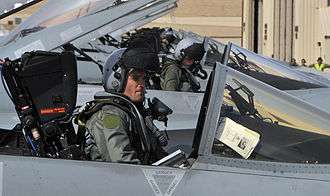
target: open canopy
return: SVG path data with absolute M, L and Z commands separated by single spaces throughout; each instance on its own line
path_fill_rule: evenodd
M 0 44 L 2 46 L 6 45 L 10 42 L 25 36 L 30 33 L 31 33 L 53 26 L 68 22 L 107 7 L 112 5 L 115 2 L 112 0 L 77 0 L 73 1 L 67 0 L 59 0 L 55 1 L 48 1 L 46 5 L 39 10 L 22 23 L 9 34 Z
M 1 45 L 3 46 L 0 53 L 0 58 L 4 58 L 8 57 L 12 59 L 20 58 L 23 53 L 35 50 L 41 50 L 50 51 L 59 48 L 67 43 L 71 43 L 77 46 L 91 41 L 104 35 L 114 33 L 119 33 L 123 29 L 126 31 L 151 21 L 165 14 L 170 10 L 176 7 L 176 0 L 133 0 L 125 2 L 115 3 L 109 0 L 85 0 L 72 3 L 72 1 L 64 0 L 60 0 L 47 5 L 34 15 L 31 16 L 25 23 L 21 25 L 4 40 Z M 54 6 L 55 10 L 48 13 Z M 63 8 L 68 5 L 65 2 L 69 2 L 70 6 Z

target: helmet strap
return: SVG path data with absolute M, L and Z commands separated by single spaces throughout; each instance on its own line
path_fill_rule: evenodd
M 127 82 L 128 76 L 128 70 L 126 69 L 122 69 L 121 71 L 121 75 L 119 84 L 118 91 L 119 93 L 123 93 L 125 90 Z

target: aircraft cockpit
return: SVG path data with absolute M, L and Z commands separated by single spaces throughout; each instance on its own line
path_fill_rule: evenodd
M 174 153 L 164 161 L 168 164 L 172 163 L 169 159 L 182 160 L 184 152 L 189 157 L 196 159 L 201 154 L 199 146 L 206 142 L 205 134 L 214 134 L 211 154 L 225 157 L 272 161 L 302 163 L 329 163 L 330 159 L 326 155 L 330 141 L 327 118 L 329 114 L 290 95 L 242 73 L 228 66 L 216 62 L 210 75 L 199 114 L 195 134 L 182 139 L 183 131 L 170 131 L 170 137 L 175 138 L 167 150 Z M 22 122 L 15 129 L 20 133 L 14 148 L 3 147 L 5 152 L 28 154 L 35 156 L 41 156 L 37 148 L 45 148 L 48 152 L 42 156 L 58 158 L 70 157 L 79 160 L 78 149 L 73 144 L 77 145 L 77 138 L 71 123 L 77 91 L 77 79 L 75 73 L 75 59 L 71 52 L 62 54 L 42 52 L 34 52 L 23 55 L 19 61 L 10 62 L 13 69 L 8 66 L 2 68 L 3 74 L 10 92 L 11 98 L 16 106 L 16 110 Z M 36 127 L 42 129 L 42 134 L 38 136 L 47 138 L 41 146 L 31 141 Z M 228 44 L 221 56 L 231 64 L 232 44 Z M 15 138 L 12 133 L 2 138 L 3 140 Z M 63 138 L 66 138 L 67 149 L 63 148 Z M 184 142 L 184 147 L 192 148 L 178 151 Z M 236 58 L 246 62 L 246 58 L 242 58 L 235 54 Z M 51 73 L 54 79 L 50 80 L 46 77 Z M 35 84 L 43 81 L 43 88 Z M 193 141 L 193 145 L 189 147 L 188 143 Z M 41 69 L 44 63 L 47 67 Z M 161 165 L 162 161 L 156 164 Z

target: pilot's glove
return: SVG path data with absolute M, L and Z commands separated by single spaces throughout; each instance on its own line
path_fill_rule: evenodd
M 160 131 L 159 130 L 154 124 L 151 116 L 147 116 L 145 119 L 146 126 L 147 126 L 155 138 L 157 138 L 158 141 L 160 146 L 167 146 L 168 142 L 168 141 L 167 137 L 165 133 Z

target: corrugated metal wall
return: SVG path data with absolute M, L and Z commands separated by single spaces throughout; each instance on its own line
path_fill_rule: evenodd
M 258 14 L 259 14 L 258 24 L 253 24 L 254 26 L 258 25 L 258 53 L 261 53 L 267 56 L 273 57 L 281 60 L 288 61 L 292 58 L 293 48 L 293 0 L 270 0 L 264 1 L 258 0 L 259 2 Z M 254 14 L 250 14 L 251 19 Z M 244 18 L 248 16 L 244 16 Z
M 294 0 L 294 22 L 293 26 L 294 30 L 293 39 L 294 46 L 293 49 L 293 57 L 297 59 L 298 62 L 300 62 L 302 58 L 305 58 L 308 64 L 316 63 L 316 59 L 321 56 L 325 61 L 325 63 L 330 63 L 330 40 L 326 39 L 328 34 L 330 37 L 330 33 L 328 33 L 330 26 L 329 17 L 330 19 L 330 8 L 328 8 L 328 4 L 327 0 Z
M 274 16 L 275 12 L 274 10 L 275 0 L 274 0 L 268 0 L 263 2 L 263 33 L 262 31 L 263 38 L 262 43 L 263 41 L 262 50 L 264 55 L 270 56 L 270 57 L 274 55 L 274 33 L 273 33 L 275 28 L 279 28 L 274 24 Z
M 298 64 L 302 58 L 306 59 L 308 64 L 315 63 L 317 58 L 320 56 L 325 59 L 325 63 L 330 64 L 330 7 L 328 7 L 328 0 L 269 0 L 263 1 L 262 8 L 262 20 L 263 24 L 262 29 L 259 33 L 263 35 L 262 40 L 262 54 L 282 60 L 290 61 L 291 57 L 296 58 Z M 250 11 L 250 17 L 253 17 L 253 11 Z M 248 16 L 244 16 L 246 19 Z M 243 41 L 247 43 L 249 41 Z
M 294 46 L 294 56 L 300 63 L 300 59 L 305 58 L 308 64 L 312 64 L 312 63 L 316 62 L 317 57 L 321 56 L 322 48 L 322 41 L 320 31 L 319 20 L 319 16 L 320 0 L 296 0 L 294 9 L 295 13 L 295 17 Z
M 273 30 L 269 34 L 273 33 L 273 49 L 272 56 L 270 51 L 264 53 L 277 59 L 286 61 L 290 61 L 292 57 L 292 52 L 293 42 L 292 38 L 293 30 L 293 0 L 274 0 L 273 8 L 271 2 L 269 2 L 268 7 L 265 7 L 265 12 L 273 13 L 273 19 L 268 19 L 273 21 Z M 271 46 L 269 46 L 267 50 L 271 50 Z
M 329 22 L 330 16 L 330 7 L 323 7 L 325 8 L 320 8 L 320 27 L 321 37 L 324 43 L 322 46 L 322 53 L 321 55 L 324 59 L 325 63 L 330 64 L 330 20 Z
M 244 0 L 243 9 L 243 32 L 242 45 L 244 48 L 251 49 L 253 48 L 253 0 Z

